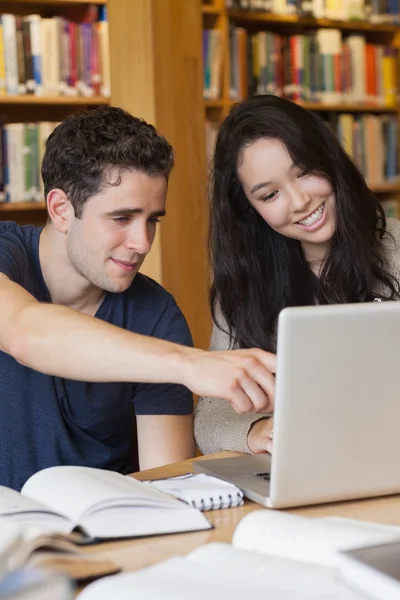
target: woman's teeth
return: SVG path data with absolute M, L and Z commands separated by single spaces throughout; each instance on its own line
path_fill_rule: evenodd
M 305 219 L 298 221 L 299 224 L 303 225 L 308 227 L 318 222 L 322 215 L 324 208 L 325 203 L 324 203 L 310 215 Z

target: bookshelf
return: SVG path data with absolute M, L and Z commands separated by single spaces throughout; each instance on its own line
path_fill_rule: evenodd
M 229 111 L 234 101 L 232 97 L 231 63 L 234 55 L 229 47 L 232 42 L 231 31 L 234 26 L 245 31 L 246 39 L 261 32 L 268 32 L 283 37 L 306 35 L 319 30 L 339 30 L 343 40 L 350 36 L 364 36 L 367 44 L 400 48 L 400 26 L 390 22 L 373 23 L 363 20 L 341 20 L 291 14 L 272 14 L 264 10 L 249 10 L 245 8 L 229 8 L 224 0 L 210 0 L 201 4 L 203 29 L 217 31 L 221 39 L 221 63 L 219 80 L 220 94 L 204 100 L 207 131 L 210 138 L 207 142 L 207 156 L 209 160 L 219 123 Z M 339 121 L 350 114 L 354 122 L 364 119 L 364 115 L 370 115 L 378 120 L 392 119 L 392 126 L 400 128 L 399 92 L 396 88 L 391 102 L 375 102 L 374 98 L 362 101 L 326 101 L 320 102 L 295 99 L 302 106 L 319 114 L 331 123 L 336 122 L 339 131 Z M 400 178 L 394 177 L 389 180 L 384 180 L 374 183 L 370 182 L 371 189 L 382 200 L 396 200 L 400 207 Z M 248 70 L 248 54 L 243 62 Z M 241 4 L 236 0 L 230 5 Z M 245 96 L 239 94 L 238 101 Z M 398 164 L 396 176 L 400 174 Z M 244 49 L 238 46 L 238 53 Z M 251 3 L 243 2 L 246 7 Z M 397 57 L 397 74 L 399 62 Z M 375 148 L 370 149 L 375 153 Z
M 110 103 L 112 98 L 99 95 L 85 96 L 61 95 L 48 95 L 44 92 L 40 95 L 31 94 L 9 95 L 5 89 L 0 95 L 0 114 L 4 123 L 34 123 L 46 121 L 58 122 L 68 115 L 88 108 Z M 44 18 L 62 16 L 78 22 L 82 20 L 93 3 L 88 0 L 0 0 L 0 14 L 7 13 L 24 17 L 33 14 L 37 14 Z M 46 209 L 44 201 L 24 201 L 18 198 L 13 198 L 13 202 L 0 203 L 0 220 L 7 219 L 15 220 L 22 223 L 44 224 L 46 217 Z M 101 0 L 94 3 L 98 6 L 106 6 L 106 0 Z

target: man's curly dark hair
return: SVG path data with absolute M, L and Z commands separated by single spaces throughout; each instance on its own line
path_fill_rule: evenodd
M 121 170 L 137 170 L 150 175 L 164 175 L 167 179 L 174 164 L 173 149 L 164 137 L 158 134 L 153 126 L 117 107 L 101 107 L 93 110 L 89 110 L 68 117 L 57 126 L 48 139 L 41 169 L 44 186 L 45 198 L 51 189 L 59 188 L 64 191 L 73 206 L 76 218 L 82 218 L 85 203 L 92 196 L 98 193 L 108 185 L 119 185 Z

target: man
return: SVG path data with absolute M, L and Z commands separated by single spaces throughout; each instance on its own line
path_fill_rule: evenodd
M 150 125 L 117 108 L 107 107 L 72 116 L 63 121 L 50 136 L 41 168 L 49 218 L 45 228 L 21 227 L 11 222 L 0 223 L 0 484 L 19 489 L 30 475 L 40 469 L 57 464 L 85 465 L 115 470 L 123 473 L 190 457 L 194 452 L 191 390 L 198 394 L 227 398 L 239 412 L 272 408 L 274 358 L 258 350 L 212 353 L 191 349 L 191 338 L 185 319 L 170 295 L 152 280 L 137 273 L 153 242 L 158 220 L 165 215 L 168 176 L 173 166 L 173 149 Z

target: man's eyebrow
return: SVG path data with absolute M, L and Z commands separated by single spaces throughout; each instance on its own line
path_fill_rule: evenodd
M 122 209 L 116 209 L 112 211 L 104 213 L 108 217 L 119 216 L 131 216 L 137 214 L 142 214 L 144 213 L 143 209 L 120 208 Z M 155 217 L 161 217 L 166 215 L 166 210 L 161 210 L 159 211 L 155 211 L 150 213 L 150 217 L 154 218 Z
M 251 190 L 251 194 L 253 194 L 262 188 L 270 185 L 274 182 L 271 181 L 266 181 L 268 182 L 262 182 L 255 185 Z M 292 164 L 289 168 L 289 170 L 292 170 L 299 167 L 298 166 L 296 163 L 292 163 Z

